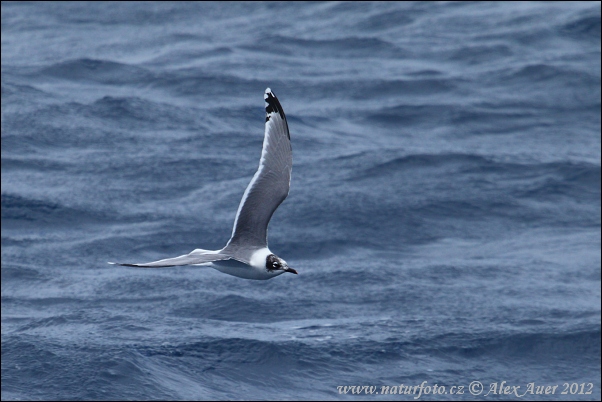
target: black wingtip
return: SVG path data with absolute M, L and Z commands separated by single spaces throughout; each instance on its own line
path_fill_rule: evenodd
M 283 109 L 276 95 L 272 92 L 269 87 L 265 89 L 264 99 L 266 103 L 265 109 L 266 111 L 266 123 L 270 120 L 271 115 L 275 113 L 279 114 L 282 119 L 286 122 L 286 117 Z M 290 133 L 289 138 L 290 140 Z
M 136 267 L 140 268 L 141 266 L 138 264 L 119 263 L 113 262 L 108 262 L 108 264 L 120 266 L 131 267 Z
M 266 122 L 269 121 L 271 114 L 278 113 L 284 120 L 284 114 L 281 106 L 276 95 L 272 92 L 270 88 L 267 88 L 264 95 L 264 99 L 266 103 L 265 109 L 266 111 Z

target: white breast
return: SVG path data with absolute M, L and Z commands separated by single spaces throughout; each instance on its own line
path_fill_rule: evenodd
M 267 256 L 268 256 L 273 253 L 267 248 L 263 248 L 258 250 L 253 253 L 250 259 L 250 265 L 257 268 L 264 268 L 265 270 Z

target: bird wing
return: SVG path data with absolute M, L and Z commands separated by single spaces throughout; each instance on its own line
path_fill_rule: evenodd
M 267 227 L 274 212 L 285 199 L 289 192 L 292 167 L 292 151 L 287 121 L 282 106 L 273 92 L 268 87 L 264 94 L 266 115 L 265 130 L 263 147 L 258 169 L 245 191 L 238 208 L 231 238 L 223 251 L 237 255 L 236 250 L 244 249 L 248 250 L 267 247 Z
M 147 263 L 137 263 L 133 264 L 127 263 L 121 263 L 109 262 L 109 264 L 132 267 L 153 268 L 158 268 L 178 266 L 199 264 L 231 259 L 232 257 L 228 255 L 222 254 L 212 251 L 198 249 L 188 254 L 177 257 L 165 259 Z

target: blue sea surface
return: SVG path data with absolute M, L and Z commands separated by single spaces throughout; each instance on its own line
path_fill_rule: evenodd
M 1 133 L 2 274 L 1 291 L 2 400 L 37 399 L 417 399 L 417 394 L 383 394 L 382 386 L 444 386 L 446 393 L 421 393 L 420 400 L 517 400 L 517 394 L 501 395 L 499 386 L 518 386 L 523 399 L 601 400 L 601 3 L 295 3 L 77 3 L 1 3 Z M 265 123 L 263 92 L 269 86 L 277 94 L 289 120 L 294 160 L 290 195 L 271 218 L 270 248 L 300 273 L 263 281 L 242 280 L 208 268 L 137 269 L 107 265 L 107 261 L 144 262 L 182 255 L 196 248 L 220 249 L 229 238 L 240 198 L 259 164 Z M 558 387 L 554 394 L 527 393 L 530 385 Z M 358 392 L 348 386 L 376 386 L 374 393 Z M 482 392 L 468 386 L 476 380 L 484 386 Z

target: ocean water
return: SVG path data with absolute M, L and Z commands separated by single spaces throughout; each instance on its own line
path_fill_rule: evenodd
M 601 177 L 601 3 L 2 3 L 1 75 L 2 93 L 2 302 L 2 399 L 447 399 L 518 399 L 500 392 L 502 386 L 517 386 L 522 399 L 600 400 Z M 248 281 L 196 266 L 150 270 L 109 266 L 106 261 L 143 262 L 185 254 L 196 248 L 219 249 L 228 241 L 239 200 L 257 167 L 263 139 L 264 113 L 263 91 L 268 86 L 278 95 L 289 120 L 294 158 L 291 192 L 270 221 L 270 248 L 300 272 L 266 281 Z M 558 386 L 553 394 L 529 393 L 529 386 Z M 422 394 L 407 394 L 402 386 L 423 386 Z M 404 394 L 382 395 L 384 385 Z

